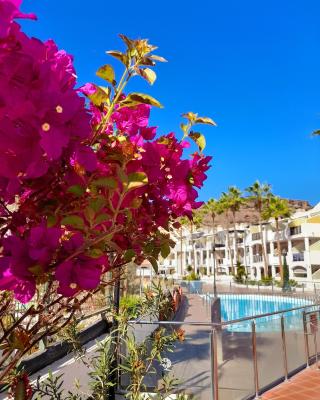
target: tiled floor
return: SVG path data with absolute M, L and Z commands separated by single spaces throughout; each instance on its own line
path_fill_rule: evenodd
M 271 390 L 262 395 L 262 399 L 265 400 L 320 400 L 320 369 L 315 369 L 317 367 L 313 366 L 305 370 L 293 377 L 288 381 L 283 383 Z

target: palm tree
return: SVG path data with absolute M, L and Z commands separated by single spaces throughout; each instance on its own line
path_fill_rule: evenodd
M 281 255 L 280 237 L 279 230 L 280 232 L 279 225 L 279 218 L 289 218 L 291 215 L 291 210 L 289 202 L 285 199 L 280 199 L 282 198 L 275 196 L 271 196 L 268 202 L 265 206 L 262 213 L 262 219 L 268 220 L 274 217 L 276 227 L 277 239 L 277 247 L 279 262 L 281 281 L 283 281 L 284 276 L 283 271 L 283 267 Z
M 228 200 L 229 208 L 232 214 L 233 218 L 234 234 L 235 246 L 236 262 L 240 261 L 239 260 L 238 247 L 237 237 L 236 220 L 236 214 L 239 210 L 241 206 L 245 201 L 243 197 L 242 198 L 242 193 L 240 189 L 239 189 L 235 186 L 230 186 L 227 193 L 225 194 L 228 198 Z
M 272 195 L 271 190 L 271 185 L 267 184 L 261 184 L 258 180 L 252 184 L 254 185 L 247 187 L 246 190 L 249 194 L 248 199 L 249 201 L 253 201 L 255 209 L 257 210 L 259 217 L 259 226 L 261 239 L 262 253 L 264 264 L 265 276 L 268 276 L 268 263 L 265 246 L 262 228 L 262 216 L 263 208 L 268 201 Z
M 201 225 L 203 220 L 203 215 L 201 209 L 199 210 L 193 211 L 192 215 L 192 219 L 190 222 L 191 233 L 192 249 L 192 256 L 193 266 L 196 273 L 199 271 L 196 271 L 196 262 L 195 264 L 196 258 L 196 254 L 194 238 L 194 228 L 198 229 Z
M 212 198 L 208 200 L 202 208 L 201 210 L 202 210 L 204 215 L 209 215 L 211 219 L 212 235 L 213 244 L 215 247 L 215 219 L 217 215 L 218 213 L 219 215 L 219 205 L 217 200 L 213 198 Z M 215 269 L 214 272 L 214 277 L 215 275 Z M 215 257 L 215 253 L 213 256 Z
M 180 223 L 180 248 L 181 256 L 180 263 L 181 273 L 183 273 L 183 230 L 184 226 L 185 226 L 190 224 L 190 220 L 186 217 L 181 217 L 179 221 Z
M 231 264 L 231 268 L 232 274 L 234 274 L 233 253 L 232 253 L 230 237 L 229 228 L 230 230 L 230 223 L 229 214 L 230 208 L 229 197 L 226 193 L 222 193 L 217 205 L 217 214 L 224 214 L 226 223 L 227 239 L 228 245 L 228 249 L 230 256 Z

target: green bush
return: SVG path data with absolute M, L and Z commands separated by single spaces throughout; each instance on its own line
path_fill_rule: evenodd
M 191 265 L 188 265 L 186 269 L 188 271 L 186 272 L 190 272 L 189 273 L 193 271 L 193 269 Z
M 123 296 L 120 300 L 120 311 L 126 313 L 131 316 L 130 317 L 134 318 L 138 317 L 141 309 L 141 305 L 142 301 L 140 297 L 136 295 L 125 295 L 127 296 Z
M 236 264 L 237 269 L 237 273 L 235 274 L 234 275 L 234 281 L 237 283 L 244 283 L 245 280 L 247 276 L 245 268 L 240 262 L 237 262 L 237 266 Z
M 183 277 L 183 280 L 190 281 L 200 280 L 199 274 L 198 276 L 193 270 L 191 273 Z
M 259 284 L 260 284 L 264 286 L 271 286 L 273 282 L 273 278 L 268 276 L 267 277 L 263 277 L 259 282 Z

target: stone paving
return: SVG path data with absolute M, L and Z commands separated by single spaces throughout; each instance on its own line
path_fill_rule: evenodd
M 271 390 L 262 395 L 261 399 L 264 400 L 320 400 L 320 370 L 314 366 L 311 367 L 304 370 L 286 382 L 283 383 Z

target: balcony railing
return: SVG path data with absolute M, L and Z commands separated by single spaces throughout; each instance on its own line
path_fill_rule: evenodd
M 304 253 L 294 253 L 293 256 L 293 262 L 305 261 L 304 260 Z
M 263 261 L 263 259 L 262 255 L 253 255 L 253 261 L 254 263 L 258 263 Z

